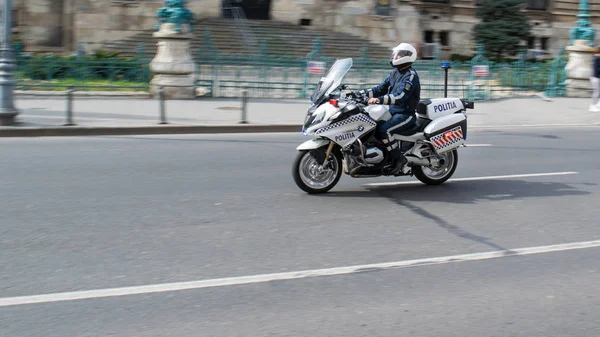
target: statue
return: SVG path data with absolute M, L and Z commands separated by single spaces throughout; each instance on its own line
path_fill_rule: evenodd
M 565 81 L 566 89 L 566 93 L 568 97 L 591 97 L 592 90 L 589 78 L 593 75 L 592 62 L 592 55 L 597 51 L 594 47 L 595 32 L 589 20 L 590 16 L 589 11 L 588 0 L 581 0 L 577 17 L 577 26 L 570 31 L 570 45 L 565 48 L 569 55 L 568 62 L 565 67 L 567 78 Z
M 193 29 L 192 25 L 194 21 L 193 14 L 190 10 L 185 7 L 187 0 L 165 0 L 166 7 L 160 8 L 157 12 L 158 23 L 154 29 L 158 31 L 163 23 L 172 23 L 176 25 L 175 32 L 180 33 L 181 31 L 181 25 L 188 24 L 191 32 Z
M 187 0 L 165 0 L 166 7 L 160 8 L 157 12 L 158 23 L 154 37 L 158 39 L 157 45 L 158 47 L 156 55 L 149 66 L 154 75 L 150 83 L 150 92 L 155 96 L 162 90 L 165 99 L 185 99 L 195 97 L 195 63 L 191 55 L 190 49 L 193 27 L 193 14 L 185 6 Z
M 577 16 L 579 18 L 576 22 L 577 26 L 571 29 L 570 34 L 570 45 L 573 45 L 576 40 L 586 40 L 589 47 L 594 47 L 595 34 L 595 30 L 591 26 L 589 19 L 591 16 L 589 13 L 588 0 L 581 0 L 579 8 L 580 12 Z
M 570 34 L 570 44 L 572 45 L 575 40 L 586 40 L 588 46 L 593 47 L 595 38 L 595 30 L 591 26 L 590 22 L 587 20 L 581 19 L 577 21 L 577 27 L 571 29 Z

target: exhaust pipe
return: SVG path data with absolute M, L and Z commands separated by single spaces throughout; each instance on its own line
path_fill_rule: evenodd
M 416 157 L 411 156 L 407 156 L 408 164 L 410 164 L 412 166 L 416 165 L 423 166 L 428 166 L 431 164 L 429 160 L 425 159 L 421 159 Z

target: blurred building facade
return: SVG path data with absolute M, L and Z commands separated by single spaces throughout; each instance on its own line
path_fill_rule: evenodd
M 242 7 L 248 20 L 268 20 L 283 21 L 300 25 L 310 29 L 342 31 L 389 46 L 404 40 L 418 45 L 422 55 L 430 55 L 438 44 L 445 56 L 451 54 L 472 55 L 475 48 L 472 31 L 473 27 L 478 21 L 475 13 L 482 0 L 383 0 L 357 1 L 335 0 L 188 0 L 187 5 L 197 18 L 228 16 L 227 8 L 233 6 Z M 166 5 L 161 0 L 15 0 L 13 11 L 15 35 L 24 43 L 25 50 L 66 52 L 75 50 L 78 43 L 84 43 L 88 50 L 102 48 L 103 43 L 128 37 L 145 30 L 152 29 L 156 24 L 156 10 Z M 560 47 L 567 45 L 569 41 L 569 30 L 574 26 L 579 9 L 579 0 L 525 0 L 524 10 L 530 19 L 533 37 L 526 43 L 530 54 L 553 56 Z M 593 27 L 600 31 L 600 1 L 589 1 Z M 345 48 L 356 46 L 339 46 Z

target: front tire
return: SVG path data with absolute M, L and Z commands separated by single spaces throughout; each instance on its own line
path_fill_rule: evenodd
M 445 153 L 439 156 L 445 160 L 443 164 L 433 168 L 425 167 L 421 166 L 417 166 L 413 168 L 413 172 L 416 178 L 425 184 L 430 185 L 439 185 L 447 181 L 452 176 L 456 169 L 458 164 L 458 153 L 456 149 Z
M 299 152 L 295 159 L 293 166 L 293 178 L 298 187 L 309 194 L 313 194 L 326 193 L 336 185 L 341 178 L 342 170 L 342 163 L 341 158 L 333 153 L 330 154 L 330 159 L 322 169 L 317 160 L 310 151 L 303 150 Z M 314 151 L 323 151 L 322 156 L 325 157 L 325 149 L 321 148 Z

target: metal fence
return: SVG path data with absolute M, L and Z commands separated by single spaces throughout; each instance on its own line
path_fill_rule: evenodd
M 320 44 L 318 40 L 314 43 L 313 50 L 305 57 L 298 58 L 288 57 L 274 57 L 264 53 L 258 57 L 250 55 L 221 55 L 210 41 L 205 41 L 204 47 L 196 52 L 198 86 L 204 88 L 209 95 L 216 97 L 239 97 L 242 91 L 247 91 L 250 97 L 263 98 L 307 98 L 315 85 L 336 59 L 322 55 Z M 477 55 L 467 62 L 453 62 L 448 79 L 448 95 L 463 97 L 474 100 L 487 100 L 516 97 L 531 96 L 542 92 L 551 97 L 564 96 L 566 75 L 565 68 L 567 60 L 562 49 L 553 60 L 541 61 L 526 60 L 524 53 L 515 61 L 500 63 L 492 62 L 485 58 L 483 49 L 478 48 Z M 391 70 L 386 60 L 368 58 L 368 50 L 363 48 L 360 57 L 353 59 L 353 67 L 343 81 L 356 90 L 375 86 L 388 76 Z M 421 99 L 440 97 L 444 94 L 444 72 L 441 66 L 442 60 L 438 56 L 431 60 L 418 60 L 413 67 L 419 74 L 422 86 Z
M 247 55 L 221 54 L 207 34 L 202 48 L 193 53 L 197 64 L 196 75 L 198 88 L 203 88 L 206 96 L 217 97 L 240 97 L 245 90 L 250 98 L 272 98 L 307 99 L 318 81 L 336 59 L 323 55 L 319 39 L 315 40 L 311 52 L 304 57 L 279 57 L 268 54 L 262 50 L 259 54 Z M 87 56 L 81 49 L 77 54 L 67 57 L 48 55 L 30 55 L 19 51 L 17 45 L 17 89 L 28 90 L 65 90 L 68 86 L 81 90 L 147 90 L 152 74 L 149 68 L 150 59 L 144 57 L 143 46 L 138 47 L 137 56 L 129 58 L 110 56 L 102 58 Z M 479 48 L 476 56 L 470 60 L 462 62 L 453 62 L 449 74 L 448 95 L 462 97 L 474 100 L 491 100 L 501 98 L 529 96 L 542 92 L 551 97 L 565 96 L 566 67 L 567 60 L 562 49 L 552 61 L 528 61 L 523 55 L 517 60 L 501 63 L 492 62 L 485 58 L 483 50 Z M 367 49 L 363 48 L 359 57 L 353 59 L 354 66 L 345 78 L 345 83 L 355 90 L 372 87 L 380 83 L 391 71 L 387 61 L 370 58 Z M 441 66 L 442 60 L 438 56 L 431 60 L 418 60 L 414 66 L 421 78 L 423 99 L 443 96 L 444 72 Z

